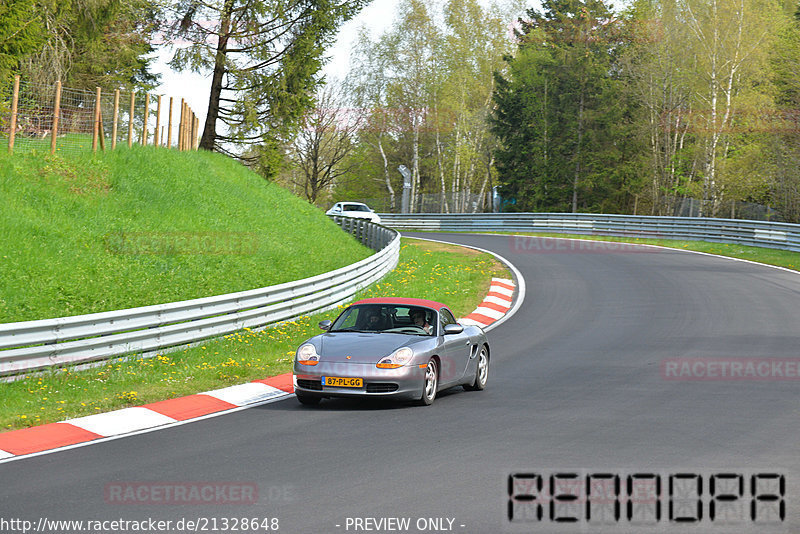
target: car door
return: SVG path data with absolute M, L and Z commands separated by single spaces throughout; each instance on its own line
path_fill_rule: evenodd
M 464 332 L 457 334 L 453 334 L 443 335 L 444 327 L 449 324 L 457 324 L 453 314 L 446 308 L 442 308 L 439 313 L 439 334 L 442 338 L 443 342 L 443 351 L 446 356 L 443 358 L 442 367 L 440 374 L 440 381 L 443 387 L 455 384 L 461 381 L 467 370 L 469 364 L 472 349 L 469 336 Z

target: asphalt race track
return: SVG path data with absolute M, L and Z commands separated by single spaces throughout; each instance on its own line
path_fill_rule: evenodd
M 518 313 L 488 334 L 492 348 L 489 384 L 484 392 L 448 391 L 429 408 L 331 399 L 316 408 L 302 408 L 294 398 L 181 426 L 1 464 L 0 469 L 0 532 L 15 532 L 5 520 L 147 520 L 173 521 L 169 532 L 188 532 L 186 521 L 200 521 L 197 531 L 221 532 L 224 520 L 232 533 L 233 518 L 278 519 L 277 531 L 295 534 L 350 532 L 800 532 L 800 392 L 800 274 L 732 260 L 665 249 L 597 245 L 581 248 L 567 240 L 534 241 L 504 236 L 424 234 L 429 237 L 492 249 L 515 264 L 527 282 L 527 296 Z M 114 502 L 108 488 L 141 483 L 156 485 L 225 484 L 258 488 L 256 504 L 224 504 L 224 493 L 203 504 L 179 505 L 156 502 Z M 582 484 L 588 474 L 606 482 L 620 476 L 620 489 L 600 505 L 583 496 L 568 502 L 565 488 Z M 613 502 L 621 502 L 621 520 L 606 527 L 600 509 L 613 511 Z M 628 481 L 636 490 L 631 519 L 626 518 Z M 513 475 L 513 519 L 509 520 L 509 477 Z M 548 484 L 555 484 L 560 498 L 548 500 Z M 736 380 L 719 378 L 741 364 Z M 703 518 L 697 523 L 668 521 L 673 519 Z M 710 520 L 711 502 L 717 506 L 714 520 Z M 576 517 L 570 524 L 556 519 Z

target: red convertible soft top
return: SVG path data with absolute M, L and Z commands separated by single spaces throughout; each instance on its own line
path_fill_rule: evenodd
M 412 298 L 379 297 L 381 298 L 373 298 L 363 299 L 353 303 L 353 305 L 364 304 L 393 304 L 425 307 L 434 309 L 438 311 L 442 308 L 448 308 L 445 304 L 431 300 Z

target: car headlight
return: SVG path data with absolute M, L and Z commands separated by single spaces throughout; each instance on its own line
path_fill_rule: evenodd
M 408 347 L 402 347 L 394 352 L 389 356 L 381 359 L 376 365 L 378 368 L 391 369 L 398 368 L 410 362 L 413 356 L 413 350 Z
M 319 364 L 319 356 L 314 345 L 309 343 L 301 346 L 297 351 L 296 356 L 298 363 L 305 365 L 313 366 Z

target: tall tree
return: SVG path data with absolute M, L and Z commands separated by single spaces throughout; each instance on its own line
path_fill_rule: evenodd
M 423 141 L 423 132 L 428 121 L 434 94 L 438 91 L 441 36 L 439 29 L 435 24 L 427 5 L 421 0 L 404 0 L 399 7 L 400 16 L 395 30 L 388 35 L 385 42 L 387 51 L 392 57 L 394 71 L 387 88 L 387 101 L 401 122 L 400 131 L 408 151 L 407 156 L 411 164 L 411 212 L 417 211 L 418 199 L 422 189 L 421 145 Z
M 265 144 L 267 152 L 277 149 L 275 138 L 283 136 L 311 106 L 325 47 L 333 38 L 340 24 L 349 19 L 365 4 L 366 0 L 229 0 L 212 3 L 199 0 L 182 0 L 175 6 L 176 18 L 181 22 L 172 29 L 171 36 L 189 41 L 189 45 L 176 51 L 171 65 L 179 69 L 189 68 L 198 72 L 211 72 L 211 86 L 208 111 L 200 144 L 202 149 L 233 153 L 231 145 Z M 220 132 L 218 122 L 225 125 Z
M 703 200 L 711 203 L 707 213 L 716 216 L 723 198 L 724 188 L 719 179 L 720 163 L 729 154 L 731 138 L 729 134 L 738 116 L 746 120 L 764 107 L 758 96 L 764 93 L 761 81 L 768 77 L 765 72 L 773 32 L 776 28 L 779 6 L 772 0 L 683 0 L 682 5 L 688 26 L 691 32 L 697 78 L 694 92 L 698 105 L 692 119 L 703 130 L 702 141 L 704 151 L 703 172 Z
M 648 148 L 647 172 L 649 176 L 648 184 L 643 191 L 645 198 L 643 204 L 649 204 L 651 215 L 674 215 L 677 199 L 686 192 L 686 186 L 693 181 L 697 173 L 696 166 L 684 164 L 686 154 L 690 154 L 692 139 L 686 119 L 692 108 L 691 76 L 692 68 L 692 54 L 687 54 L 686 45 L 690 35 L 676 0 L 637 0 L 631 7 L 626 16 L 627 34 L 631 42 L 622 57 L 621 66 L 625 76 L 627 95 L 641 104 L 637 121 L 640 133 Z
M 110 90 L 118 88 L 152 88 L 158 78 L 148 71 L 152 59 L 148 56 L 154 50 L 150 42 L 157 28 L 159 11 L 153 0 L 36 0 L 36 11 L 44 29 L 44 40 L 43 45 L 22 59 L 22 72 L 34 83 L 49 85 L 59 79 L 67 86 L 92 90 L 97 86 Z
M 463 195 L 453 194 L 454 211 L 466 211 L 465 199 L 477 188 L 479 198 L 483 198 L 493 179 L 494 163 L 493 159 L 494 137 L 489 130 L 487 119 L 493 106 L 494 73 L 504 69 L 503 57 L 510 49 L 508 26 L 505 12 L 522 12 L 522 4 L 512 2 L 504 6 L 494 5 L 486 9 L 476 0 L 449 0 L 444 7 L 445 40 L 442 48 L 446 73 L 443 84 L 443 94 L 438 107 L 447 110 L 443 120 L 451 119 L 450 129 L 450 139 L 441 140 L 438 134 L 443 128 L 437 125 L 437 154 L 441 153 L 440 144 L 448 143 L 451 156 L 450 167 L 452 172 L 451 189 L 454 193 L 461 191 Z M 445 180 L 442 172 L 441 183 L 444 197 Z M 471 209 L 477 210 L 477 202 Z
M 443 211 L 477 210 L 485 206 L 480 202 L 468 202 L 469 198 L 482 197 L 491 186 L 495 176 L 492 148 L 495 141 L 485 121 L 493 104 L 491 97 L 494 87 L 493 71 L 504 69 L 503 57 L 513 46 L 509 33 L 510 13 L 522 11 L 519 2 L 512 0 L 485 8 L 479 0 L 451 0 L 439 5 L 407 0 L 400 4 L 396 21 L 392 29 L 374 40 L 365 31 L 354 51 L 348 82 L 357 106 L 363 109 L 368 117 L 360 134 L 360 140 L 373 148 L 358 153 L 373 160 L 367 168 L 380 169 L 393 207 L 400 176 L 394 169 L 401 163 L 411 169 L 412 177 L 412 209 L 439 209 Z
M 306 198 L 314 204 L 323 189 L 335 186 L 337 182 L 348 176 L 353 167 L 353 162 L 347 159 L 353 149 L 355 135 L 359 128 L 360 117 L 353 116 L 341 105 L 342 99 L 334 88 L 328 87 L 321 92 L 316 106 L 305 115 L 298 134 L 289 147 L 289 156 L 292 162 L 301 172 L 295 182 L 304 192 Z
M 618 72 L 617 58 L 624 43 L 620 40 L 619 24 L 608 6 L 601 0 L 548 0 L 543 3 L 543 11 L 528 10 L 528 20 L 520 20 L 518 57 L 509 57 L 510 71 L 509 78 L 498 77 L 493 130 L 502 143 L 497 153 L 499 177 L 505 185 L 505 193 L 517 200 L 517 209 L 543 209 L 560 211 L 598 208 L 594 177 L 599 171 L 611 168 L 621 157 L 618 145 L 609 142 L 612 137 L 608 129 L 614 124 L 608 113 L 620 111 L 608 106 L 619 97 L 621 85 Z M 537 158 L 533 163 L 529 158 L 532 154 Z M 615 135 L 629 135 L 620 130 Z
M 387 93 L 390 59 L 381 47 L 373 43 L 366 28 L 361 27 L 357 41 L 352 53 L 353 66 L 344 83 L 346 89 L 352 96 L 352 101 L 362 118 L 362 128 L 358 131 L 359 142 L 372 148 L 371 153 L 380 157 L 379 165 L 382 171 L 377 179 L 382 181 L 389 196 L 389 209 L 394 212 L 396 208 L 396 195 L 389 164 L 389 150 L 394 122 L 387 103 Z M 369 152 L 363 155 L 369 158 Z
M 796 223 L 800 222 L 800 175 L 797 171 L 800 166 L 800 111 L 800 5 L 793 0 L 787 0 L 782 4 L 783 24 L 775 34 L 774 47 L 770 50 L 771 78 L 776 91 L 775 96 L 776 110 L 770 117 L 775 133 L 769 145 L 770 160 L 774 163 L 774 179 L 771 184 L 770 203 L 777 208 L 787 221 Z

